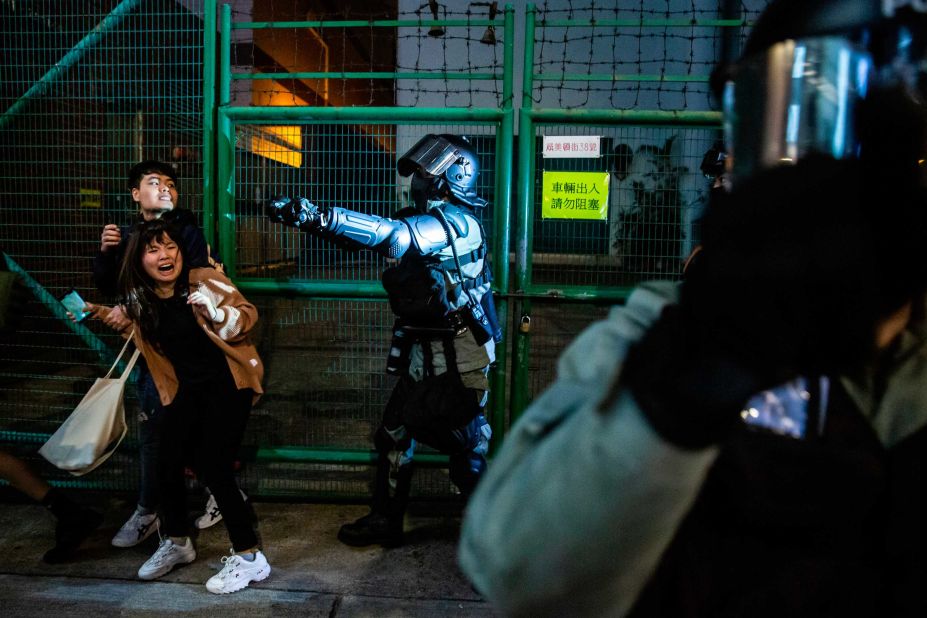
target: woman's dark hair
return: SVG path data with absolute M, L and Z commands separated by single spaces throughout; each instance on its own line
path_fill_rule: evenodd
M 152 278 L 145 272 L 142 261 L 147 247 L 153 242 L 163 243 L 166 237 L 175 242 L 183 259 L 183 264 L 180 275 L 175 283 L 175 296 L 186 297 L 189 284 L 189 270 L 179 228 L 168 221 L 158 219 L 138 223 L 132 231 L 129 237 L 118 279 L 120 292 L 124 300 L 124 304 L 127 315 L 139 328 L 141 337 L 158 348 L 157 332 L 159 324 L 158 299 Z

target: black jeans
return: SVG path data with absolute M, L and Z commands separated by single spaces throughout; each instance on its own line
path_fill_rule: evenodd
M 258 539 L 252 523 L 251 513 L 240 493 L 233 472 L 233 466 L 250 412 L 254 392 L 250 389 L 237 390 L 230 371 L 226 369 L 207 382 L 193 385 L 181 384 L 174 400 L 166 409 L 162 420 L 159 462 L 159 472 L 164 519 L 164 529 L 167 535 L 176 537 L 189 535 L 189 522 L 187 516 L 184 469 L 186 464 L 192 461 L 198 477 L 210 490 L 216 500 L 235 551 L 243 551 L 258 545 Z
M 161 421 L 165 413 L 165 409 L 161 403 L 158 392 L 147 366 L 142 365 L 137 385 L 137 389 L 140 412 L 138 421 L 139 433 L 140 487 L 138 503 L 142 507 L 154 511 L 160 506 L 160 488 L 157 474 L 161 429 Z

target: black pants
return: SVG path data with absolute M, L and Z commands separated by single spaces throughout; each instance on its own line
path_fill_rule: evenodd
M 383 460 L 390 451 L 409 451 L 413 440 L 423 443 L 449 456 L 449 474 L 452 481 L 466 497 L 472 492 L 486 467 L 486 449 L 490 433 L 481 406 L 482 391 L 464 387 L 456 370 L 417 381 L 406 375 L 398 381 L 386 405 L 375 445 Z
M 162 424 L 162 437 L 160 443 L 159 472 L 164 518 L 164 529 L 167 535 L 177 537 L 189 535 L 184 468 L 191 460 L 199 478 L 210 490 L 216 500 L 235 551 L 244 551 L 257 545 L 258 541 L 252 522 L 251 514 L 240 493 L 233 472 L 233 466 L 250 412 L 253 395 L 252 389 L 237 389 L 230 371 L 226 370 L 208 382 L 192 385 L 181 384 L 175 399 L 166 409 Z

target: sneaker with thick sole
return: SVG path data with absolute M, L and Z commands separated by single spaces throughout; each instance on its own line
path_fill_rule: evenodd
M 403 537 L 402 520 L 391 518 L 378 512 L 373 512 L 351 523 L 342 525 L 336 538 L 348 546 L 361 547 L 377 544 L 387 548 L 401 546 L 404 541 Z
M 248 561 L 233 551 L 231 555 L 222 557 L 223 568 L 206 582 L 207 591 L 217 594 L 225 594 L 242 590 L 252 582 L 264 581 L 270 574 L 271 568 L 264 555 L 261 551 L 255 551 L 254 561 Z
M 132 547 L 141 543 L 159 529 L 160 521 L 156 513 L 143 514 L 139 509 L 137 509 L 123 525 L 112 539 L 111 544 L 116 547 L 123 548 Z
M 169 538 L 165 538 L 160 541 L 159 546 L 155 553 L 139 568 L 138 577 L 144 580 L 151 580 L 161 577 L 178 565 L 188 564 L 194 561 L 197 555 L 191 540 L 187 538 L 184 545 L 178 545 Z
M 71 516 L 65 519 L 59 520 L 56 526 L 56 545 L 44 554 L 43 561 L 50 564 L 55 564 L 67 561 L 72 557 L 75 551 L 103 521 L 103 515 L 90 509 L 80 509 Z
M 200 530 L 208 528 L 220 522 L 223 517 L 213 494 L 210 493 L 206 504 L 204 514 L 199 517 L 195 520 L 195 527 Z M 239 490 L 243 499 L 247 502 L 248 496 L 240 488 Z

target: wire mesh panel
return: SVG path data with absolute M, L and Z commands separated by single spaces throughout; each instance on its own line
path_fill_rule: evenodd
M 235 205 L 237 233 L 237 274 L 241 277 L 334 281 L 378 281 L 387 260 L 372 251 L 346 251 L 337 245 L 268 221 L 263 212 L 263 202 L 271 195 L 303 196 L 320 207 L 341 207 L 387 218 L 412 205 L 409 193 L 410 179 L 396 173 L 396 159 L 427 133 L 450 133 L 467 136 L 478 156 L 481 167 L 476 192 L 492 202 L 494 195 L 495 140 L 494 127 L 450 125 L 405 125 L 307 124 L 287 127 L 300 140 L 289 151 L 299 162 L 299 166 L 279 161 L 280 146 L 276 142 L 255 138 L 266 133 L 267 127 L 259 125 L 236 125 Z M 491 207 L 475 214 L 483 219 L 484 229 L 491 245 L 493 236 Z
M 531 95 L 535 105 L 548 108 L 579 108 L 639 110 L 707 110 L 715 107 L 708 78 L 720 60 L 736 56 L 749 31 L 749 27 L 769 0 L 747 0 L 736 3 L 719 0 L 669 0 L 630 2 L 604 2 L 593 0 L 547 0 L 537 3 L 537 29 L 534 41 L 534 87 Z
M 88 334 L 78 335 L 65 324 L 63 313 L 55 314 L 50 306 L 73 286 L 87 300 L 104 301 L 91 283 L 91 257 L 99 247 L 102 227 L 107 223 L 128 224 L 137 211 L 128 191 L 126 176 L 130 165 L 143 159 L 161 159 L 173 164 L 179 173 L 180 205 L 200 212 L 202 205 L 203 97 L 203 0 L 103 0 L 92 2 L 71 0 L 56 2 L 0 2 L 0 153 L 0 249 L 34 280 L 16 330 L 0 337 L 0 428 L 9 431 L 51 433 L 75 406 L 107 361 L 87 343 L 96 341 L 105 349 L 120 345 L 119 339 L 92 323 Z M 110 465 L 95 474 L 96 482 L 124 488 L 135 487 L 138 466 Z M 134 389 L 128 387 L 129 422 L 135 423 Z
M 253 296 L 261 315 L 260 353 L 265 362 L 265 394 L 252 412 L 245 438 L 244 451 L 273 446 L 368 450 L 396 378 L 386 375 L 384 369 L 392 328 L 393 316 L 385 300 L 364 300 L 354 301 L 287 299 Z M 345 497 L 367 495 L 373 472 L 369 467 L 312 463 L 259 461 L 244 466 L 245 483 L 255 494 L 274 495 Z M 416 475 L 415 495 L 446 496 L 452 490 L 445 474 Z
M 593 0 L 548 1 L 526 15 L 526 62 L 524 80 L 521 137 L 519 188 L 522 217 L 516 220 L 516 244 L 530 249 L 516 254 L 517 285 L 528 297 L 517 305 L 521 329 L 514 331 L 512 413 L 519 414 L 543 384 L 550 364 L 540 360 L 552 349 L 562 349 L 562 336 L 548 332 L 557 325 L 552 316 L 573 316 L 566 322 L 575 334 L 602 313 L 575 311 L 576 305 L 532 302 L 531 297 L 622 299 L 635 284 L 647 279 L 676 279 L 699 238 L 699 220 L 707 203 L 708 183 L 699 170 L 703 155 L 720 135 L 720 115 L 713 112 L 719 102 L 712 90 L 711 73 L 720 62 L 735 59 L 753 21 L 766 5 L 766 1 L 733 3 L 710 0 L 625 3 L 600 3 Z
M 545 285 L 628 286 L 647 279 L 678 276 L 685 259 L 698 241 L 698 222 L 706 206 L 710 182 L 699 169 L 703 154 L 720 137 L 719 131 L 710 129 L 571 125 L 537 126 L 535 162 L 537 173 L 534 201 L 536 205 L 533 230 L 533 284 Z M 546 212 L 544 208 L 545 192 L 552 190 L 544 175 L 560 174 L 569 180 L 571 172 L 598 172 L 608 175 L 597 195 L 606 207 L 601 218 L 590 220 L 572 218 L 576 211 Z M 548 158 L 544 152 L 562 142 L 569 144 L 573 136 L 591 136 L 599 142 L 600 156 L 584 158 Z
M 136 210 L 124 180 L 129 165 L 143 159 L 168 160 L 179 173 L 180 205 L 218 220 L 222 254 L 242 283 L 281 284 L 322 281 L 374 289 L 388 261 L 372 252 L 351 252 L 266 220 L 262 205 L 272 194 L 303 195 L 317 204 L 388 216 L 409 204 L 409 181 L 395 174 L 396 158 L 425 133 L 467 134 L 481 161 L 478 194 L 494 203 L 481 216 L 490 245 L 499 243 L 495 217 L 498 183 L 512 153 L 512 63 L 503 60 L 514 41 L 513 16 L 493 2 L 366 2 L 337 5 L 285 0 L 231 1 L 229 92 L 218 117 L 231 108 L 300 108 L 302 117 L 234 119 L 227 141 L 231 183 L 225 187 L 209 176 L 211 144 L 204 137 L 210 53 L 204 52 L 206 0 L 66 0 L 59 2 L 0 2 L 0 153 L 0 248 L 31 280 L 17 327 L 0 330 L 0 430 L 30 451 L 39 434 L 50 433 L 78 401 L 120 340 L 93 322 L 83 330 L 68 325 L 54 302 L 73 286 L 88 300 L 100 300 L 89 275 L 104 223 L 130 223 Z M 697 218 L 707 187 L 696 166 L 717 135 L 715 129 L 559 121 L 531 124 L 538 146 L 527 158 L 537 172 L 518 197 L 531 195 L 533 208 L 518 225 L 531 223 L 531 283 L 542 286 L 624 287 L 651 277 L 674 277 L 697 237 Z M 536 37 L 514 54 L 534 61 L 527 100 L 537 108 L 702 111 L 715 105 L 708 88 L 708 73 L 727 48 L 737 47 L 766 1 L 670 0 L 612 3 L 589 0 L 551 0 L 538 7 Z M 392 317 L 381 295 L 315 298 L 248 293 L 261 312 L 260 352 L 267 368 L 266 394 L 255 408 L 246 440 L 248 450 L 279 446 L 366 450 L 393 383 L 382 372 Z M 244 484 L 256 493 L 366 495 L 370 468 L 267 458 L 245 465 Z M 550 382 L 556 356 L 581 328 L 605 314 L 601 306 L 547 302 L 534 305 L 528 373 L 531 394 Z M 596 221 L 544 216 L 544 173 L 608 173 L 605 217 Z M 544 158 L 544 138 L 599 137 L 600 155 L 594 158 Z M 91 482 L 120 488 L 134 488 L 138 476 L 130 443 Z M 444 469 L 418 476 L 419 495 L 446 495 L 452 490 Z M 382 112 L 421 106 L 432 115 L 400 120 Z M 210 212 L 212 187 L 217 187 L 222 211 Z M 136 406 L 131 386 L 127 402 L 132 423 Z M 363 108 L 377 108 L 370 118 L 355 115 Z
M 531 313 L 531 354 L 528 360 L 528 371 L 530 378 L 528 389 L 531 397 L 538 395 L 556 379 L 557 360 L 563 351 L 583 329 L 593 322 L 605 318 L 610 307 L 580 303 L 558 303 L 538 302 L 533 305 Z
M 343 6 L 287 0 L 263 0 L 259 2 L 230 2 L 232 23 L 230 58 L 233 74 L 230 104 L 237 106 L 378 106 L 394 104 L 394 79 L 386 74 L 396 69 L 396 27 L 375 26 L 374 21 L 396 20 L 396 9 L 391 2 L 364 2 Z M 285 22 L 311 22 L 292 27 L 281 26 Z M 275 22 L 273 29 L 264 27 L 269 22 Z
M 284 0 L 231 3 L 233 26 L 231 56 L 233 79 L 230 103 L 236 106 L 269 105 L 353 106 L 500 107 L 502 95 L 501 77 L 505 39 L 501 21 L 502 11 L 499 3 L 427 3 L 405 0 L 394 2 L 354 2 L 350 6 L 338 7 Z M 268 21 L 276 22 L 274 28 L 265 28 Z M 286 21 L 300 25 L 285 26 Z
M 707 202 L 708 183 L 699 170 L 702 156 L 720 136 L 720 130 L 680 125 L 662 128 L 653 120 L 646 125 L 574 123 L 565 112 L 561 122 L 535 124 L 534 180 L 525 191 L 532 193 L 534 207 L 530 283 L 542 286 L 571 285 L 628 287 L 649 278 L 675 278 L 698 240 L 698 221 Z M 593 0 L 544 1 L 528 24 L 535 26 L 526 34 L 533 42 L 532 74 L 526 76 L 526 102 L 538 107 L 630 110 L 642 114 L 670 111 L 685 114 L 712 110 L 718 103 L 709 87 L 709 75 L 720 62 L 735 55 L 766 1 L 734 3 L 711 0 L 684 2 L 597 3 Z M 550 195 L 580 172 L 602 172 L 608 175 L 592 196 Z M 595 140 L 594 155 L 585 157 L 560 149 L 560 139 L 568 150 L 577 135 Z M 594 219 L 574 208 L 550 209 L 551 199 L 572 207 L 586 202 L 589 196 L 602 205 Z
M 321 207 L 341 207 L 387 218 L 410 205 L 409 180 L 396 173 L 396 158 L 426 133 L 466 134 L 483 165 L 476 193 L 492 199 L 494 179 L 495 126 L 315 123 L 294 125 L 292 135 L 299 135 L 299 147 L 291 150 L 300 163 L 296 167 L 274 157 L 278 144 L 251 139 L 267 131 L 264 125 L 236 124 L 235 210 L 238 276 L 248 280 L 345 282 L 378 284 L 388 260 L 373 251 L 348 251 L 338 245 L 266 220 L 262 210 L 263 195 L 302 195 Z M 267 369 L 266 393 L 253 412 L 247 439 L 255 445 L 284 445 L 300 448 L 368 449 L 395 381 L 384 372 L 394 317 L 385 299 L 373 297 L 364 300 L 280 299 L 265 297 L 259 306 L 264 324 L 261 353 Z M 274 464 L 272 477 L 254 479 L 262 492 L 286 495 L 309 491 L 330 496 L 365 495 L 372 471 L 366 467 L 295 463 L 292 467 Z M 434 470 L 415 477 L 415 495 L 447 496 L 452 490 L 445 471 Z M 480 213 L 490 243 L 492 210 Z
M 303 9 L 303 4 L 272 0 L 262 5 L 239 3 L 222 12 L 223 36 L 230 41 L 229 82 L 221 82 L 219 175 L 225 174 L 219 196 L 219 234 L 224 253 L 234 256 L 233 271 L 245 289 L 302 294 L 300 302 L 317 320 L 304 326 L 311 332 L 327 322 L 338 325 L 340 342 L 324 338 L 301 363 L 287 359 L 287 349 L 273 349 L 266 365 L 291 367 L 291 380 L 272 383 L 281 400 L 268 399 L 285 418 L 301 405 L 312 405 L 301 414 L 313 432 L 276 435 L 297 460 L 307 448 L 367 449 L 393 384 L 384 380 L 384 362 L 393 324 L 378 281 L 389 260 L 372 251 L 346 251 L 340 246 L 268 221 L 262 214 L 263 202 L 272 195 L 303 196 L 322 208 L 340 207 L 376 216 L 390 216 L 411 205 L 410 180 L 397 175 L 396 160 L 428 132 L 466 135 L 480 160 L 477 194 L 494 201 L 501 91 L 511 92 L 511 52 L 503 72 L 503 42 L 512 43 L 512 16 L 486 4 L 479 12 L 426 4 L 413 7 L 405 1 Z M 337 359 L 336 373 L 318 377 L 317 391 L 330 394 L 329 405 L 319 407 L 313 396 L 297 390 L 314 356 L 325 358 Z M 498 216 L 490 209 L 479 213 L 488 243 L 493 244 Z M 356 313 L 338 302 L 369 313 L 373 306 L 380 321 L 355 328 Z M 445 471 L 436 471 L 438 496 L 450 492 Z M 350 491 L 356 481 L 348 474 L 329 491 Z M 489 103 L 474 96 L 484 85 L 497 96 Z M 486 62 L 476 59 L 475 49 L 483 46 L 494 58 Z M 479 42 L 485 31 L 499 27 L 496 41 Z M 376 367 L 370 367 L 364 351 L 378 350 Z M 338 387 L 347 377 L 366 386 Z M 363 300 L 322 300 L 341 296 Z M 336 427 L 333 434 L 319 427 Z M 280 303 L 268 302 L 275 312 Z
M 264 297 L 259 304 L 263 327 L 260 345 L 266 368 L 265 383 L 266 395 L 261 399 L 250 424 L 248 440 L 256 445 L 291 445 L 366 449 L 389 393 L 390 384 L 383 370 L 392 326 L 391 314 L 385 301 L 306 301 L 302 299 L 280 300 Z
M 398 70 L 417 74 L 430 72 L 429 79 L 402 79 L 397 82 L 396 103 L 403 106 L 417 106 L 502 107 L 501 75 L 503 68 L 503 46 L 506 42 L 503 29 L 484 22 L 496 20 L 504 3 L 490 2 L 441 2 L 433 3 L 405 0 L 400 2 L 399 18 L 406 20 L 449 20 L 453 25 L 444 26 L 411 26 L 398 29 Z M 497 78 L 475 81 L 464 77 L 493 75 Z

